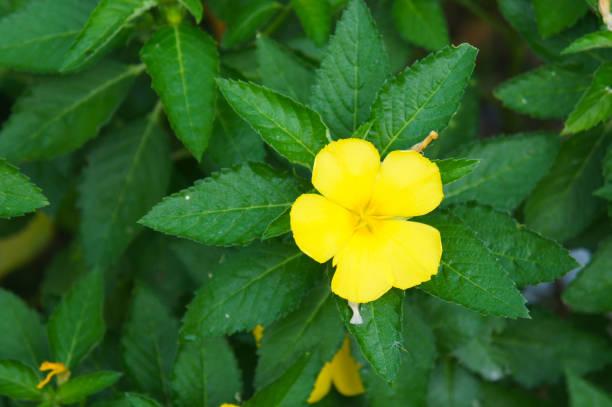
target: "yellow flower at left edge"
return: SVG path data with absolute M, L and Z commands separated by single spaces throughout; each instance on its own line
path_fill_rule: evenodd
M 41 381 L 37 384 L 37 388 L 40 389 L 44 388 L 52 379 L 53 377 L 57 376 L 58 384 L 62 384 L 69 380 L 71 372 L 63 363 L 56 362 L 52 362 L 44 361 L 38 369 L 42 372 L 48 371 L 47 376 Z
M 379 153 L 372 143 L 362 139 L 349 138 L 331 142 L 316 155 L 312 175 L 312 183 L 321 195 L 310 193 L 300 195 L 291 207 L 290 222 L 294 238 L 300 250 L 321 264 L 333 258 L 333 264 L 336 268 L 331 284 L 333 293 L 354 303 L 365 303 L 376 300 L 393 287 L 407 289 L 429 280 L 438 270 L 442 252 L 441 238 L 438 230 L 431 226 L 407 219 L 427 214 L 439 206 L 443 198 L 441 175 L 437 165 L 415 150 L 390 152 L 381 164 Z

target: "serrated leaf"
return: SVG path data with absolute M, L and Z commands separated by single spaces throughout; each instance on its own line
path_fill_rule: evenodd
M 351 137 L 360 125 L 368 119 L 371 107 L 377 93 L 389 74 L 389 63 L 382 39 L 363 0 L 352 0 L 337 25 L 335 33 L 331 39 L 318 70 L 311 103 L 314 109 L 320 113 L 335 138 Z
M 306 353 L 285 372 L 279 379 L 257 392 L 251 399 L 244 403 L 244 407 L 275 407 L 294 406 L 304 405 L 312 389 L 319 366 L 317 358 L 313 357 L 313 353 Z
M 310 95 L 311 86 L 314 79 L 311 67 L 280 44 L 268 37 L 260 35 L 257 39 L 257 59 L 259 71 L 263 85 L 273 90 L 286 95 L 302 103 L 307 102 Z
M 443 185 L 445 185 L 458 180 L 471 173 L 478 164 L 480 160 L 472 159 L 459 159 L 449 158 L 451 159 L 434 160 L 440 171 Z
M 340 349 L 344 334 L 343 326 L 337 314 L 336 305 L 329 289 L 329 283 L 316 285 L 307 295 L 305 300 L 298 309 L 289 314 L 284 318 L 266 327 L 258 352 L 259 358 L 256 370 L 255 383 L 257 388 L 265 387 L 280 376 L 306 352 L 316 353 L 312 356 L 318 359 L 320 367 L 332 359 L 336 352 Z
M 494 335 L 495 352 L 501 357 L 505 364 L 507 369 L 517 382 L 526 387 L 533 387 L 548 383 L 556 383 L 562 376 L 566 369 L 572 370 L 577 374 L 584 374 L 598 369 L 612 362 L 612 353 L 606 336 L 581 329 L 580 325 L 568 319 L 563 319 L 543 311 L 533 312 L 532 320 L 523 320 L 509 321 L 506 328 Z
M 219 69 L 219 58 L 214 41 L 205 33 L 197 28 L 186 25 L 179 25 L 160 29 L 143 47 L 140 54 L 152 79 L 152 86 L 160 97 L 172 127 L 178 137 L 199 162 L 208 144 L 212 129 L 215 109 L 216 91 L 215 79 Z
M 396 28 L 403 39 L 419 46 L 435 51 L 449 44 L 449 35 L 446 20 L 439 0 L 395 0 L 393 4 L 393 16 Z
M 184 343 L 179 351 L 173 372 L 172 385 L 174 393 L 174 404 L 178 407 L 216 407 L 233 399 L 235 395 L 240 393 L 241 385 L 241 373 L 238 368 L 236 359 L 230 347 L 224 338 L 207 338 L 197 341 Z
M 181 5 L 186 8 L 195 19 L 198 24 L 201 22 L 204 12 L 204 8 L 202 4 L 202 0 L 178 0 Z
M 327 130 L 319 115 L 307 107 L 289 98 L 256 84 L 229 80 L 217 80 L 219 87 L 225 98 L 235 111 L 257 131 L 266 143 L 283 156 L 293 163 L 300 164 L 308 168 L 312 167 L 315 155 L 329 142 L 326 136 Z
M 573 42 L 567 47 L 563 50 L 562 54 L 570 54 L 588 51 L 595 49 L 606 48 L 612 47 L 612 31 L 599 31 L 591 33 L 579 38 Z
M 328 0 L 291 0 L 291 5 L 295 11 L 307 36 L 318 46 L 322 46 L 327 41 L 331 29 L 332 17 L 332 9 Z
M 21 299 L 10 292 L 0 289 L 0 332 L 4 332 L 0 338 L 0 360 L 16 360 L 25 363 L 32 367 L 38 367 L 40 363 L 46 355 L 46 341 L 45 334 L 39 315 L 33 310 L 28 307 Z
M 275 1 L 267 0 L 250 0 L 248 1 L 237 2 L 240 4 L 233 4 L 234 8 L 229 11 L 227 17 L 227 29 L 224 34 L 222 40 L 223 47 L 227 48 L 231 48 L 252 38 L 258 29 L 269 20 L 277 12 L 282 8 L 281 4 Z
M 65 58 L 62 70 L 73 70 L 81 67 L 90 62 L 109 46 L 112 40 L 130 24 L 135 19 L 150 9 L 157 5 L 158 0 L 101 0 L 90 15 L 85 25 L 72 45 Z
M 459 365 L 449 359 L 441 362 L 434 371 L 431 380 L 427 402 L 427 407 L 445 407 L 449 406 L 458 407 L 470 407 L 479 404 L 480 388 L 480 381 Z
M 592 132 L 575 135 L 563 143 L 555 163 L 547 176 L 542 179 L 525 204 L 525 223 L 532 229 L 544 235 L 560 241 L 564 241 L 579 234 L 583 230 L 595 219 L 604 202 L 592 194 L 602 184 L 601 167 L 601 161 L 605 152 L 607 142 L 605 133 L 599 130 Z
M 109 62 L 100 64 L 93 69 L 74 76 L 57 78 L 42 82 L 31 89 L 31 93 L 19 99 L 13 108 L 13 112 L 0 133 L 0 155 L 10 160 L 17 161 L 47 159 L 67 153 L 81 146 L 90 139 L 96 136 L 101 127 L 110 119 L 126 95 L 133 79 L 140 71 L 139 67 L 127 66 Z
M 41 73 L 58 72 L 64 61 L 65 55 L 82 27 L 95 4 L 95 0 L 40 0 L 38 1 L 29 1 L 26 5 L 0 20 L 0 66 L 11 69 Z
M 451 213 L 455 216 L 474 233 L 497 258 L 508 274 L 519 286 L 531 285 L 554 280 L 566 274 L 577 266 L 576 262 L 562 246 L 533 232 L 521 225 L 508 214 L 497 211 L 489 207 L 470 205 L 462 205 L 450 208 Z
M 88 397 L 105 389 L 116 383 L 121 378 L 121 373 L 109 371 L 100 371 L 70 378 L 70 380 L 59 387 L 55 400 L 63 404 L 72 404 L 84 400 Z
M 609 87 L 612 82 L 612 63 L 608 63 L 600 66 L 595 73 L 592 81 L 565 122 L 563 133 L 570 134 L 590 129 L 603 121 L 608 120 L 612 117 L 612 92 Z
M 578 72 L 554 65 L 547 65 L 512 78 L 495 89 L 494 95 L 507 107 L 518 112 L 537 118 L 547 119 L 556 118 L 564 118 L 571 112 L 578 100 L 587 88 L 590 82 L 590 76 L 582 72 Z
M 590 383 L 576 375 L 570 372 L 566 374 L 567 385 L 570 397 L 570 403 L 571 407 L 612 407 L 612 397 Z
M 42 193 L 40 189 L 30 181 L 28 177 L 22 174 L 18 169 L 2 159 L 0 159 L 0 218 L 9 218 L 26 214 L 49 204 L 46 197 Z
M 266 325 L 296 307 L 308 288 L 312 286 L 321 272 L 317 264 L 308 259 L 296 248 L 286 244 L 274 242 L 266 244 L 258 244 L 235 251 L 209 274 L 209 281 L 203 286 L 189 306 L 183 322 L 182 337 L 187 340 L 192 336 L 215 336 L 221 334 L 229 334 L 239 330 L 251 329 L 258 324 Z
M 40 379 L 35 370 L 18 361 L 2 360 L 0 363 L 0 395 L 6 396 L 16 400 L 37 401 L 42 399 L 43 395 L 36 387 Z
M 102 273 L 97 271 L 88 273 L 73 285 L 51 315 L 47 329 L 54 361 L 64 363 L 68 368 L 73 369 L 102 341 L 105 331 L 105 324 L 103 316 L 104 294 L 104 285 Z
M 270 223 L 289 208 L 302 190 L 300 181 L 286 174 L 279 174 L 271 168 L 262 164 L 245 164 L 230 170 L 223 171 L 198 182 L 193 186 L 168 197 L 152 209 L 140 222 L 146 226 L 161 232 L 183 237 L 208 245 L 236 245 L 245 244 L 260 237 Z
M 503 316 L 512 318 L 529 316 L 525 304 L 525 300 L 496 258 L 476 235 L 458 218 L 448 211 L 441 211 L 426 218 L 427 223 L 435 227 L 440 231 L 442 238 L 443 253 L 441 263 L 441 268 L 431 280 L 419 286 L 427 293 L 447 301 L 459 304 L 487 315 Z
M 506 211 L 513 210 L 522 202 L 551 167 L 559 149 L 559 138 L 552 134 L 540 133 L 523 133 L 510 136 L 486 139 L 467 146 L 455 152 L 456 156 L 480 160 L 478 165 L 471 173 L 459 180 L 445 187 L 445 204 L 462 202 L 475 201 Z
M 158 126 L 156 114 L 151 117 L 133 122 L 117 132 L 108 135 L 89 155 L 89 165 L 85 170 L 80 188 L 82 219 L 80 231 L 88 264 L 105 268 L 114 263 L 143 228 L 136 222 L 165 195 L 168 186 L 171 169 L 169 147 L 166 136 Z M 153 178 L 155 183 L 149 183 Z
M 344 300 L 337 298 L 338 309 L 347 329 L 358 343 L 362 354 L 379 376 L 388 382 L 394 381 L 398 373 L 401 361 L 401 348 L 403 341 L 402 331 L 403 321 L 403 306 L 404 292 L 397 290 L 392 290 L 378 300 L 360 305 L 360 310 L 363 320 L 363 324 L 350 324 L 352 311 Z
M 588 10 L 587 4 L 583 1 L 567 0 L 535 0 L 533 1 L 539 31 L 544 38 L 549 37 L 576 23 L 581 17 L 585 15 Z
M 394 149 L 406 149 L 419 142 L 432 130 L 440 131 L 444 129 L 453 115 L 457 110 L 466 87 L 473 71 L 477 52 L 476 48 L 466 44 L 462 44 L 457 47 L 447 47 L 417 62 L 397 77 L 383 86 L 373 107 L 372 117 L 377 119 L 374 126 L 376 133 L 373 140 L 383 155 Z
M 123 349 L 123 359 L 128 373 L 142 391 L 162 398 L 167 401 L 171 400 L 170 383 L 170 375 L 173 363 L 177 350 L 178 328 L 178 322 L 173 318 L 155 295 L 142 286 L 138 286 L 135 291 L 128 318 L 121 341 Z
M 591 261 L 578 275 L 576 279 L 572 281 L 563 294 L 563 299 L 573 310 L 592 313 L 607 312 L 612 311 L 612 296 L 610 295 L 612 288 L 612 239 L 608 238 L 599 247 L 595 253 Z

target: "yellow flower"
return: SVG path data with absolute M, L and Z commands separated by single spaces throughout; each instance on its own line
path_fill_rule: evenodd
M 393 287 L 407 289 L 430 279 L 438 270 L 442 249 L 440 233 L 431 226 L 406 220 L 411 217 L 424 215 L 435 209 L 443 199 L 441 176 L 437 165 L 418 153 L 434 137 L 430 136 L 415 150 L 390 152 L 381 164 L 379 154 L 374 145 L 365 140 L 350 138 L 331 142 L 316 155 L 311 182 L 321 195 L 309 193 L 301 195 L 292 206 L 290 216 L 291 227 L 295 241 L 301 250 L 316 261 L 323 263 L 332 258 L 336 271 L 332 280 L 332 292 L 356 304 L 374 301 Z
M 260 347 L 261 343 L 262 338 L 263 340 L 264 330 L 264 326 L 260 324 L 258 324 L 253 328 L 252 333 L 253 337 L 254 337 L 256 344 L 257 347 Z
M 359 373 L 360 366 L 351 355 L 350 348 L 350 340 L 346 337 L 342 346 L 331 361 L 326 363 L 320 372 L 315 382 L 313 390 L 307 402 L 312 404 L 317 402 L 327 395 L 331 388 L 332 382 L 341 394 L 347 396 L 354 396 L 364 392 L 364 388 Z
M 37 384 L 37 388 L 41 389 L 49 383 L 54 376 L 57 376 L 59 385 L 69 380 L 70 376 L 70 370 L 62 363 L 57 362 L 52 362 L 44 361 L 39 368 L 40 372 L 50 371 L 47 375 L 42 381 Z

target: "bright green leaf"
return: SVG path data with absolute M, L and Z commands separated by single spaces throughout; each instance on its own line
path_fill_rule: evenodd
M 334 138 L 350 137 L 360 125 L 368 119 L 371 107 L 377 93 L 389 74 L 389 63 L 382 39 L 363 0 L 352 0 L 338 23 L 335 33 L 329 43 L 318 71 L 312 97 L 312 107 L 319 112 L 330 129 Z
M 571 407 L 612 407 L 612 397 L 585 380 L 572 373 L 568 372 L 566 375 Z
M 40 379 L 35 370 L 17 361 L 4 360 L 0 362 L 0 395 L 6 396 L 16 400 L 38 401 L 42 399 L 43 395 L 36 387 Z
M 261 239 L 264 240 L 280 236 L 290 232 L 291 231 L 290 222 L 290 211 L 288 210 L 273 221 L 268 225 L 266 229 L 262 235 Z
M 405 40 L 417 45 L 433 51 L 437 50 L 449 44 L 449 35 L 446 20 L 439 0 L 395 0 L 393 4 L 393 18 L 398 31 Z
M 114 63 L 102 63 L 91 70 L 78 75 L 51 79 L 34 86 L 29 94 L 19 99 L 13 108 L 13 113 L 0 132 L 0 155 L 10 160 L 17 161 L 46 159 L 67 153 L 81 146 L 90 139 L 96 136 L 101 127 L 109 120 L 126 95 L 133 79 L 142 69 L 138 67 L 121 65 Z
M 302 190 L 300 181 L 285 174 L 279 174 L 270 167 L 260 164 L 246 164 L 231 170 L 226 170 L 198 182 L 193 186 L 168 197 L 152 209 L 140 222 L 146 226 L 161 232 L 183 237 L 209 245 L 230 245 L 245 244 L 260 237 L 270 223 L 289 208 Z
M 104 294 L 104 286 L 103 277 L 100 272 L 90 272 L 74 284 L 51 315 L 48 326 L 48 334 L 54 361 L 64 363 L 68 368 L 73 369 L 102 341 L 105 331 L 105 324 L 103 316 Z
M 305 106 L 287 97 L 255 84 L 238 81 L 226 80 L 218 80 L 219 88 L 230 105 L 244 120 L 248 122 L 273 149 L 293 163 L 300 164 L 308 168 L 312 167 L 315 155 L 328 143 L 327 130 L 319 115 Z
M 0 218 L 9 218 L 26 214 L 49 204 L 46 197 L 42 194 L 41 190 L 16 168 L 4 160 L 0 159 Z
M 328 0 L 291 0 L 291 5 L 295 11 L 302 25 L 306 34 L 316 45 L 321 46 L 326 42 L 330 34 L 332 19 L 332 9 Z
M 228 4 L 234 8 L 227 10 L 227 29 L 222 38 L 222 45 L 226 48 L 231 48 L 252 38 L 260 27 L 268 21 L 276 13 L 282 8 L 281 4 L 277 2 L 269 0 L 247 0 L 245 1 L 238 1 L 239 5 L 228 1 Z
M 583 1 L 569 0 L 534 0 L 533 2 L 539 31 L 544 38 L 549 37 L 576 23 L 581 17 L 585 15 L 588 10 L 587 4 Z
M 406 149 L 419 142 L 433 130 L 442 131 L 458 108 L 465 89 L 473 71 L 477 52 L 476 48 L 465 43 L 457 47 L 447 47 L 417 62 L 393 80 L 384 85 L 373 107 L 373 117 L 377 119 L 374 127 L 377 133 L 372 139 L 383 155 L 394 149 Z
M 219 58 L 214 41 L 200 29 L 184 25 L 161 28 L 145 45 L 141 51 L 141 58 L 147 66 L 147 70 L 152 78 L 152 85 L 161 99 L 173 129 L 178 137 L 199 162 L 208 144 L 212 129 L 215 109 L 216 89 L 215 81 L 219 68 Z
M 608 63 L 600 66 L 594 75 L 593 80 L 565 122 L 563 133 L 568 134 L 575 133 L 589 129 L 604 121 L 609 120 L 612 116 L 612 91 L 610 85 L 612 82 L 612 63 Z
M 60 386 L 56 398 L 57 401 L 63 404 L 72 404 L 84 400 L 88 397 L 109 387 L 116 383 L 121 377 L 121 373 L 109 371 L 100 371 L 75 377 L 71 377 L 69 381 Z
M 443 185 L 446 185 L 458 180 L 469 174 L 477 167 L 479 160 L 473 159 L 459 159 L 449 158 L 451 159 L 434 160 L 440 171 Z
M 235 251 L 209 273 L 209 278 L 190 305 L 183 321 L 182 336 L 186 341 L 192 336 L 215 336 L 221 334 L 229 334 L 239 330 L 251 329 L 258 324 L 266 325 L 296 307 L 308 288 L 312 286 L 321 272 L 317 264 L 305 257 L 297 248 L 284 244 L 274 242 L 267 244 L 258 244 Z
M 180 4 L 188 10 L 196 20 L 197 23 L 200 23 L 203 17 L 204 9 L 202 4 L 202 0 L 178 0 Z
M 569 54 L 588 51 L 595 49 L 604 48 L 612 48 L 612 31 L 598 31 L 596 32 L 590 33 L 576 40 L 563 50 L 562 54 Z

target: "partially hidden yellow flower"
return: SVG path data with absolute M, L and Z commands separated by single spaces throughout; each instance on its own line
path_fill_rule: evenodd
M 58 383 L 61 384 L 69 380 L 70 376 L 70 371 L 63 363 L 57 362 L 51 362 L 45 361 L 40 365 L 39 370 L 42 372 L 48 371 L 47 376 L 41 381 L 37 384 L 37 388 L 40 389 L 44 388 L 52 379 L 53 377 L 57 376 Z
M 352 356 L 350 350 L 350 340 L 346 337 L 341 348 L 335 355 L 331 361 L 325 364 L 316 379 L 313 390 L 309 396 L 308 403 L 312 404 L 317 402 L 327 395 L 331 388 L 332 383 L 341 394 L 345 396 L 355 396 L 363 393 L 364 389 L 359 372 L 360 366 Z
M 336 270 L 332 280 L 332 291 L 349 302 L 364 303 L 376 300 L 393 287 L 407 289 L 428 280 L 437 273 L 442 252 L 442 246 L 439 231 L 429 225 L 406 220 L 412 217 L 424 215 L 435 209 L 443 199 L 441 176 L 437 165 L 414 150 L 390 152 L 381 164 L 379 153 L 372 143 L 361 139 L 349 138 L 331 142 L 316 155 L 312 175 L 312 183 L 321 195 L 310 193 L 301 195 L 293 204 L 290 215 L 291 230 L 298 247 L 308 256 L 322 264 L 332 258 Z
M 224 403 L 219 406 L 221 407 L 239 407 L 238 405 L 229 403 Z
M 256 344 L 257 347 L 260 347 L 261 343 L 262 338 L 263 340 L 264 330 L 264 326 L 260 324 L 258 324 L 253 328 L 252 333 L 253 337 L 254 337 Z

